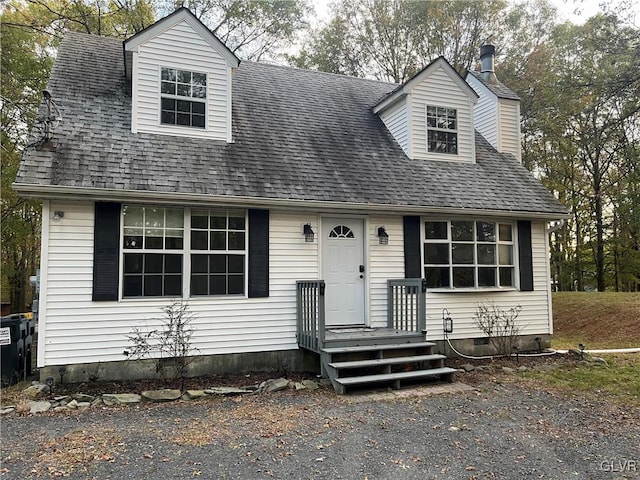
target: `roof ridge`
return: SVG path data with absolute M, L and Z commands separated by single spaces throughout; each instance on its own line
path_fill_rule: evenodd
M 246 60 L 243 60 L 242 64 L 246 65 L 246 64 L 279 68 L 279 69 L 294 70 L 301 72 L 306 72 L 314 74 L 324 75 L 345 78 L 351 80 L 357 80 L 365 82 L 373 83 L 395 87 L 401 84 L 381 80 L 358 77 L 351 75 L 320 71 L 320 70 L 307 69 L 289 65 L 284 65 L 276 63 L 258 62 Z

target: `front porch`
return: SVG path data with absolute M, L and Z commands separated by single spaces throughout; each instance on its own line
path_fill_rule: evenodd
M 455 370 L 444 366 L 445 355 L 433 354 L 435 344 L 425 341 L 426 309 L 425 295 L 426 285 L 422 278 L 410 279 L 387 280 L 387 325 L 381 328 L 359 327 L 327 327 L 325 321 L 325 284 L 323 280 L 297 281 L 297 340 L 300 347 L 317 353 L 320 357 L 322 375 L 329 378 L 338 394 L 343 394 L 351 387 L 375 384 L 388 384 L 394 388 L 400 388 L 402 382 L 436 378 L 451 381 Z

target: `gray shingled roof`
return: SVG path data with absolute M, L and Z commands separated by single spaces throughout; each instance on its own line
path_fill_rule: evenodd
M 264 198 L 421 207 L 521 212 L 555 215 L 566 213 L 564 207 L 512 156 L 498 153 L 481 135 L 476 135 L 477 164 L 451 162 L 410 160 L 370 108 L 382 97 L 395 88 L 394 84 L 249 62 L 242 63 L 234 79 L 233 92 L 233 113 L 234 143 L 131 132 L 131 97 L 124 75 L 122 43 L 117 40 L 69 32 L 60 47 L 49 86 L 63 117 L 53 139 L 55 151 L 31 148 L 25 154 L 15 183 L 24 191 L 37 192 L 37 186 L 57 186 Z
M 473 71 L 467 72 L 472 75 L 477 79 L 491 91 L 499 98 L 515 100 L 520 100 L 519 96 L 497 79 L 497 84 L 491 84 L 486 81 L 481 72 Z

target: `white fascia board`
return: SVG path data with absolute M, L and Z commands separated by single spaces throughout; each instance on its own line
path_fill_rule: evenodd
M 183 21 L 189 24 L 200 36 L 205 41 L 225 59 L 230 66 L 237 68 L 241 61 L 198 19 L 187 8 L 181 8 L 172 14 L 160 20 L 146 29 L 138 33 L 132 37 L 124 41 L 124 47 L 126 51 L 137 51 L 141 45 L 172 28 Z
M 372 112 L 375 114 L 378 114 L 391 107 L 395 105 L 399 102 L 405 99 L 407 93 L 404 88 L 400 88 L 372 108 Z
M 26 198 L 104 201 L 129 201 L 139 203 L 148 202 L 181 205 L 195 205 L 207 206 L 219 205 L 236 206 L 259 205 L 274 209 L 288 210 L 293 208 L 299 210 L 329 213 L 333 212 L 368 213 L 381 211 L 398 214 L 439 214 L 526 219 L 555 220 L 570 218 L 570 214 L 505 210 L 490 210 L 466 208 L 457 208 L 411 205 L 400 205 L 369 203 L 354 203 L 297 199 L 282 199 L 259 197 L 216 195 L 170 192 L 158 192 L 79 187 L 40 185 L 13 183 L 14 190 Z

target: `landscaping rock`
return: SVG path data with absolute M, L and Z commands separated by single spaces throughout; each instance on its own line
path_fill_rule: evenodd
M 525 366 L 521 366 L 516 369 L 520 372 L 525 372 L 529 370 L 529 368 Z
M 104 404 L 108 406 L 124 404 L 128 404 L 139 403 L 141 400 L 141 396 L 137 394 L 105 394 L 101 397 Z
M 78 408 L 78 404 L 77 400 L 74 399 L 72 400 L 66 404 L 66 407 L 70 409 L 76 409 Z
M 88 409 L 91 405 L 91 403 L 89 402 L 78 402 L 77 404 L 77 408 L 80 410 L 84 410 Z
M 48 401 L 32 401 L 28 403 L 29 410 L 30 408 L 30 413 L 33 414 L 42 413 L 48 411 L 51 407 L 51 403 Z
M 193 400 L 204 397 L 207 395 L 204 390 L 187 390 L 182 396 L 183 401 L 184 400 Z
M 320 385 L 316 382 L 312 380 L 306 379 L 301 382 L 304 386 L 305 387 L 310 390 L 316 390 L 320 388 Z
M 96 397 L 95 396 L 79 393 L 71 395 L 73 396 L 71 397 L 79 402 L 88 402 L 90 403 L 94 401 Z
M 37 383 L 26 388 L 23 392 L 26 397 L 31 400 L 37 400 L 46 397 L 49 393 L 49 387 L 46 385 Z
M 53 408 L 52 411 L 57 412 L 69 411 L 69 409 L 68 407 L 59 405 Z
M 509 367 L 503 366 L 502 369 L 503 372 L 506 373 L 511 374 L 515 372 L 515 370 L 514 369 Z
M 474 365 L 467 363 L 469 364 L 465 364 L 461 365 L 461 367 L 465 372 L 469 372 L 473 371 L 476 367 Z
M 305 385 L 304 385 L 300 382 L 295 382 L 293 385 L 296 391 L 297 391 L 301 390 L 306 389 Z
M 91 407 L 96 407 L 105 405 L 101 397 L 97 397 L 94 401 L 91 402 Z
M 233 387 L 212 387 L 203 391 L 209 395 L 220 395 L 224 396 L 235 395 L 250 393 L 249 390 Z
M 159 390 L 143 391 L 141 395 L 143 401 L 154 402 L 158 403 L 163 402 L 174 401 L 182 397 L 181 391 L 177 389 L 161 389 Z
M 600 357 L 593 357 L 591 361 L 592 361 L 593 364 L 607 366 L 608 364 L 606 360 Z
M 258 392 L 264 393 L 268 393 L 280 391 L 285 389 L 289 387 L 289 380 L 282 378 L 276 379 L 270 379 L 265 381 L 261 383 Z
M 12 413 L 16 410 L 15 406 L 7 406 L 1 409 L 0 410 L 0 416 L 6 415 Z

